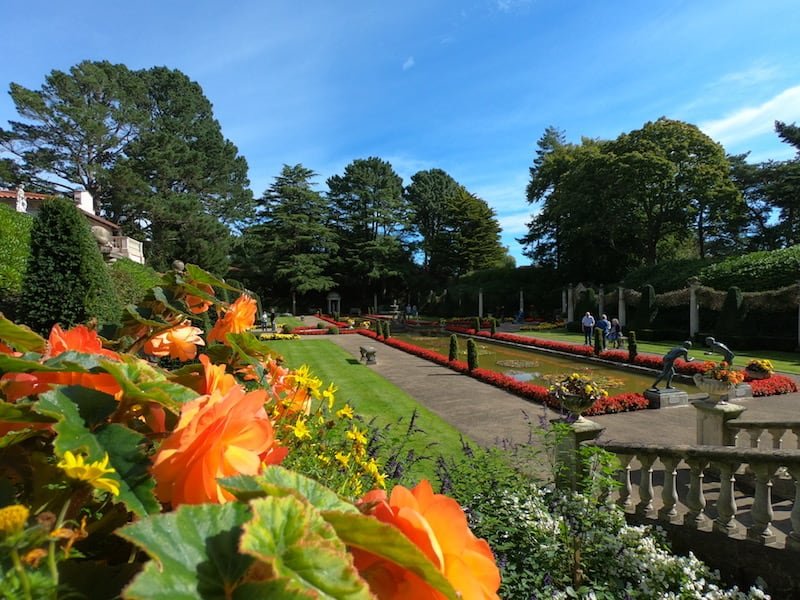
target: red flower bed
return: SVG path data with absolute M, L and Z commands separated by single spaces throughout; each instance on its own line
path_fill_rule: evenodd
M 338 327 L 343 328 L 349 327 L 349 323 L 334 320 L 332 317 L 325 315 L 319 315 L 317 318 L 332 324 Z
M 754 398 L 755 397 L 791 393 L 799 391 L 794 380 L 786 376 L 773 373 L 768 379 L 752 380 L 745 376 L 745 381 L 750 384 Z
M 467 363 L 463 361 L 449 361 L 445 355 L 391 337 L 386 340 L 380 340 L 388 345 L 470 376 L 525 398 L 548 405 L 555 408 L 560 408 L 560 403 L 552 398 L 545 387 L 527 382 L 522 382 L 506 375 L 485 369 L 478 368 L 469 373 Z M 585 414 L 594 415 L 643 409 L 648 407 L 648 401 L 640 394 L 624 393 L 597 401 Z M 373 339 L 381 339 L 372 331 L 359 331 L 364 335 Z

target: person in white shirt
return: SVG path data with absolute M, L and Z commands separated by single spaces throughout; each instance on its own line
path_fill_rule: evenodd
M 592 337 L 593 331 L 595 324 L 595 320 L 589 311 L 587 311 L 581 321 L 583 332 L 584 332 L 585 342 L 586 345 L 591 345 L 592 341 Z

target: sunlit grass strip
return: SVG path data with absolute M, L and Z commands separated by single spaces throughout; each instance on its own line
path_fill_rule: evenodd
M 367 420 L 374 419 L 374 425 L 381 428 L 390 425 L 394 435 L 398 437 L 405 432 L 413 411 L 417 411 L 416 427 L 424 432 L 412 436 L 407 446 L 417 456 L 441 456 L 450 457 L 462 454 L 461 437 L 467 438 L 454 427 L 418 403 L 413 397 L 371 370 L 365 368 L 351 355 L 326 339 L 309 339 L 297 344 L 275 344 L 274 351 L 284 357 L 286 366 L 294 369 L 306 363 L 314 374 L 325 382 L 332 382 L 338 387 L 337 408 L 349 403 L 357 413 Z M 434 462 L 425 460 L 411 466 L 411 476 L 434 478 Z

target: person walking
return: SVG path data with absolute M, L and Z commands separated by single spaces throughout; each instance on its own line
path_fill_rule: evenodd
M 591 313 L 592 312 L 587 311 L 581 321 L 582 328 L 584 333 L 584 343 L 587 345 L 591 345 L 592 341 L 592 337 L 593 331 L 595 324 L 595 320 Z
M 605 350 L 606 348 L 606 340 L 611 328 L 611 324 L 608 319 L 606 314 L 602 314 L 600 320 L 598 321 L 596 326 L 601 330 L 601 339 L 602 349 Z
M 615 348 L 619 349 L 621 344 L 622 330 L 622 326 L 617 318 L 613 318 L 611 321 L 611 325 L 610 330 L 608 335 L 608 339 L 613 343 Z

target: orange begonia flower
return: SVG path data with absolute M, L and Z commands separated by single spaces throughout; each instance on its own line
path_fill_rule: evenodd
M 476 538 L 469 528 L 465 515 L 457 502 L 447 496 L 433 493 L 430 483 L 424 479 L 412 491 L 400 485 L 394 487 L 389 499 L 383 490 L 375 490 L 364 496 L 361 503 L 374 517 L 397 528 L 424 553 L 449 581 L 463 600 L 498 599 L 497 591 L 500 584 L 500 574 L 489 546 L 485 540 Z M 371 591 L 381 598 L 403 599 L 410 598 L 441 599 L 446 598 L 411 572 L 395 564 L 367 552 L 353 548 L 355 566 L 370 585 Z
M 157 357 L 168 357 L 183 361 L 193 360 L 197 355 L 197 346 L 206 344 L 200 336 L 202 329 L 190 325 L 188 321 L 183 324 L 164 331 L 149 339 L 144 346 L 144 352 Z
M 113 395 L 117 394 L 122 390 L 112 375 L 104 373 L 56 372 L 35 372 L 27 373 L 7 373 L 0 378 L 0 388 L 8 401 L 14 402 L 22 397 L 41 393 L 48 390 L 54 385 L 78 385 Z M 102 343 L 96 332 L 81 324 L 65 331 L 56 323 L 51 330 L 43 360 L 55 357 L 67 351 L 75 351 L 83 353 L 100 355 L 119 361 L 119 354 L 102 347 Z
M 221 488 L 216 479 L 240 474 L 251 475 L 259 474 L 265 464 L 279 464 L 289 450 L 278 445 L 270 420 L 263 406 L 266 399 L 266 391 L 260 390 L 246 393 L 239 385 L 222 395 L 218 393 L 203 396 L 182 406 L 180 421 L 172 434 L 164 441 L 154 459 L 152 473 L 157 483 L 155 492 L 162 501 L 177 505 L 210 502 L 220 503 L 232 500 L 233 496 Z
M 206 312 L 212 304 L 213 302 L 197 296 L 187 294 L 184 299 L 187 306 L 188 310 L 194 314 L 200 314 Z M 196 287 L 211 296 L 215 296 L 213 287 L 207 284 L 197 284 Z
M 205 375 L 204 378 L 205 388 L 202 393 L 209 395 L 215 393 L 225 396 L 228 391 L 237 385 L 236 379 L 233 375 L 226 373 L 226 369 L 225 365 L 213 365 L 207 355 L 201 355 L 199 359 L 203 366 Z
M 222 317 L 217 320 L 208 336 L 208 342 L 218 341 L 222 343 L 226 343 L 225 336 L 229 333 L 242 333 L 254 326 L 257 306 L 255 300 L 243 294 L 230 306 Z

